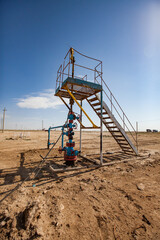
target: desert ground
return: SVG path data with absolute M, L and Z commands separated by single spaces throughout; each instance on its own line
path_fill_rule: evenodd
M 156 240 L 160 239 L 160 189 L 159 185 L 160 181 L 160 133 L 138 133 L 139 149 L 139 156 L 135 156 L 127 155 L 121 152 L 117 144 L 107 131 L 103 133 L 103 157 L 105 162 L 114 164 L 99 168 L 87 168 L 82 170 L 57 173 L 52 172 L 50 166 L 57 167 L 64 167 L 63 155 L 57 151 L 61 143 L 60 140 L 47 157 L 46 161 L 42 161 L 48 151 L 47 146 L 47 132 L 43 131 L 6 131 L 0 134 L 0 239 L 30 240 L 33 239 L 50 240 L 54 239 L 67 240 L 100 240 L 110 240 L 114 239 L 118 240 L 133 239 L 141 240 L 151 239 Z M 82 153 L 86 158 L 79 157 L 76 166 L 88 166 L 93 161 L 99 162 L 99 132 L 82 132 Z M 76 143 L 75 149 L 79 149 L 79 132 L 77 131 L 74 138 Z M 57 131 L 53 131 L 51 139 L 55 142 L 60 133 Z M 91 161 L 87 162 L 88 157 Z

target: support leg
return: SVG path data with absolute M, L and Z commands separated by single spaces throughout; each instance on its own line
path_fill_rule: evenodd
M 102 123 L 103 113 L 103 91 L 101 91 L 101 111 L 100 126 L 100 164 L 103 165 L 103 155 L 102 150 L 103 136 L 103 131 L 102 127 L 103 127 Z
M 62 129 L 62 149 L 64 146 L 64 138 L 63 131 L 63 127 Z
M 48 141 L 47 146 L 49 150 L 50 142 L 50 127 L 48 130 Z
M 82 139 L 82 127 L 80 123 L 80 151 L 81 153 L 82 145 L 81 146 Z M 80 107 L 80 111 L 81 121 L 82 123 L 82 110 Z M 81 106 L 82 108 L 82 99 L 81 101 Z

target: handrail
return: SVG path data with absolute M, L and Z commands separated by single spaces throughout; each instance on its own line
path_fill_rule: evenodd
M 126 124 L 124 120 L 125 120 L 126 119 L 131 127 L 135 134 L 137 134 L 137 133 L 133 126 L 126 115 L 118 102 L 111 91 L 106 83 L 103 79 L 101 75 L 100 77 L 101 79 L 104 84 L 107 88 L 110 94 L 111 98 L 108 95 L 104 89 L 103 87 L 103 91 L 111 103 L 111 109 L 113 105 L 113 107 L 122 121 L 124 125 L 127 129 L 136 143 L 137 145 L 137 139 L 135 138 Z M 111 100 L 112 96 L 114 100 L 122 112 L 123 114 L 123 119 L 122 117 L 117 109 L 113 103 L 113 101 Z M 99 85 L 99 83 L 98 81 L 95 76 L 95 79 Z M 96 69 L 95 67 L 95 71 L 98 73 L 99 73 Z M 97 78 L 99 76 L 98 74 Z M 125 116 L 125 119 L 124 118 Z
M 122 111 L 123 115 L 123 119 L 122 117 L 113 103 L 110 99 L 105 91 L 106 90 L 103 90 L 106 96 L 107 96 L 110 101 L 112 105 L 110 106 L 114 106 L 113 107 L 122 121 L 124 125 L 127 129 L 131 135 L 135 142 L 136 142 L 136 139 L 135 138 L 129 129 L 125 122 L 124 116 L 125 116 L 127 120 L 128 120 L 128 119 L 125 113 L 123 112 L 125 111 Z M 130 121 L 128 121 L 134 132 L 136 133 L 135 129 L 133 127 L 130 123 Z M 112 94 L 111 96 L 113 96 Z M 124 130 L 124 127 L 123 128 Z
M 102 61 L 88 56 L 83 54 L 79 52 L 75 49 L 73 50 L 82 56 L 93 60 L 100 62 L 101 64 L 102 62 Z
M 82 77 L 76 76 L 77 75 L 73 76 L 78 79 L 84 80 L 85 76 L 86 78 L 87 80 L 87 73 L 86 75 Z M 71 74 L 63 73 L 61 74 L 64 75 L 65 75 L 69 77 L 73 77 L 72 76 Z M 59 81 L 58 79 L 55 81 L 62 83 L 63 83 L 63 81 Z M 60 73 L 60 72 L 59 71 L 59 73 Z
M 117 104 L 123 113 L 126 118 L 130 124 L 133 130 L 135 131 L 135 130 L 133 126 L 126 115 L 118 102 L 109 88 L 103 79 L 102 80 L 103 82 L 111 94 Z

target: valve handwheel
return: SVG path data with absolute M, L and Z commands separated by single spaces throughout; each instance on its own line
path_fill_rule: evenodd
M 74 129 L 77 129 L 78 127 L 78 125 L 76 121 L 74 124 L 75 125 Z

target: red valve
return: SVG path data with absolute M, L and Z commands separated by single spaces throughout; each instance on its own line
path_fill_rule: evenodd
M 67 147 L 75 147 L 75 142 L 69 143 L 68 141 L 66 144 Z

